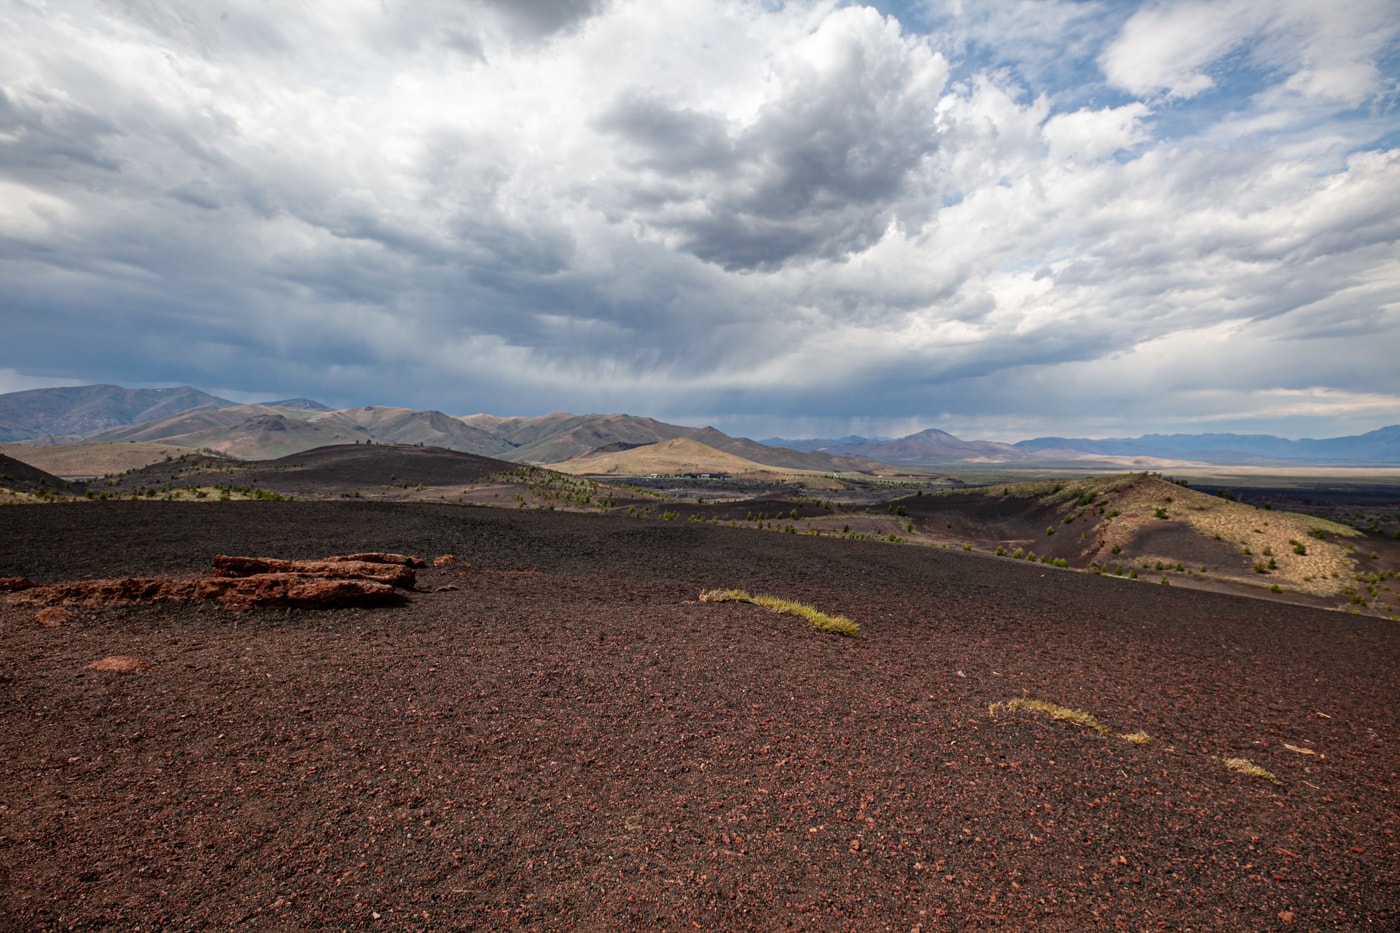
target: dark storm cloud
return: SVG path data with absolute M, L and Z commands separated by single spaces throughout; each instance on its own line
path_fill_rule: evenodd
M 672 106 L 659 97 L 630 93 L 616 103 L 595 122 L 598 129 L 622 138 L 643 154 L 637 161 L 637 166 L 667 176 L 696 172 L 723 173 L 734 169 L 738 160 L 735 143 L 729 138 L 726 122 L 718 115 L 701 113 L 691 108 Z
M 588 19 L 600 13 L 610 4 L 611 0 L 485 0 L 486 4 L 498 11 L 521 32 L 532 37 L 544 37 L 574 29 Z
M 742 125 L 648 96 L 630 95 L 618 100 L 597 124 L 600 130 L 616 136 L 638 154 L 634 164 L 654 177 L 642 179 L 633 203 L 654 227 L 675 234 L 682 249 L 731 271 L 772 268 L 790 260 L 808 258 L 836 259 L 869 247 L 896 216 L 912 175 L 937 148 L 935 109 L 946 73 L 945 65 L 869 9 L 835 14 L 798 54 L 782 64 L 778 95 L 764 103 L 750 123 Z

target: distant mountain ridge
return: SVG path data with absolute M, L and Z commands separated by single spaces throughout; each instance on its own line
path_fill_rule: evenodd
M 533 417 L 505 417 L 487 414 L 459 416 L 384 405 L 335 410 L 303 397 L 272 404 L 242 405 L 186 386 L 175 389 L 130 389 L 107 385 L 30 390 L 0 395 L 0 443 L 142 442 L 205 450 L 244 460 L 267 460 L 326 446 L 367 443 L 433 446 L 516 463 L 553 464 L 605 453 L 617 453 L 685 438 L 732 457 L 778 469 L 830 472 L 870 472 L 887 465 L 908 469 L 938 470 L 953 465 L 1023 467 L 1070 465 L 1080 468 L 1149 468 L 1183 461 L 1216 464 L 1400 465 L 1400 424 L 1351 437 L 1288 440 L 1270 435 L 1180 434 L 1101 439 L 1042 437 L 1011 444 L 963 439 L 933 427 L 895 440 L 851 436 L 834 440 L 769 438 L 762 442 L 729 436 L 712 427 L 693 428 L 628 414 L 574 414 L 559 412 Z
M 1271 435 L 1207 434 L 1144 435 L 1136 438 L 1089 439 L 1085 438 L 1042 437 L 1009 444 L 981 441 L 965 441 L 935 428 L 897 439 L 844 438 L 839 442 L 810 439 L 767 438 L 764 443 L 841 455 L 854 455 L 902 466 L 945 466 L 950 463 L 969 462 L 1016 464 L 1085 460 L 1095 457 L 1144 460 L 1189 461 L 1217 465 L 1315 464 L 1320 465 L 1400 465 L 1400 425 L 1391 425 L 1360 435 L 1321 439 L 1290 440 Z
M 1243 435 L 1226 433 L 1202 434 L 1145 435 L 1137 438 L 1113 438 L 1096 440 L 1079 438 L 1044 437 L 1018 442 L 1014 447 L 1032 453 L 1065 450 L 1113 456 L 1140 456 L 1191 460 L 1210 463 L 1278 462 L 1384 464 L 1400 463 L 1400 425 L 1393 425 L 1360 435 L 1320 439 L 1289 440 L 1270 435 Z
M 939 429 L 928 429 L 903 438 L 886 441 L 869 441 L 843 444 L 825 449 L 827 453 L 840 456 L 861 457 L 902 466 L 917 466 L 953 462 L 1012 463 L 1031 459 L 1031 455 L 1007 444 L 984 441 L 965 441 Z
M 504 417 L 482 414 L 459 417 L 440 412 L 378 406 L 334 410 L 303 398 L 276 404 L 241 405 L 209 395 L 171 397 L 161 406 L 147 405 L 144 421 L 129 403 L 122 416 L 87 422 L 98 429 L 86 433 L 72 431 L 73 390 L 32 390 L 15 403 L 17 427 L 8 440 L 63 444 L 162 444 L 210 452 L 241 460 L 267 461 L 326 446 L 364 444 L 421 445 L 519 463 L 554 464 L 605 451 L 615 452 L 690 438 L 719 455 L 778 469 L 814 472 L 870 472 L 881 465 L 859 458 L 835 456 L 825 452 L 807 453 L 764 445 L 748 439 L 731 437 L 711 427 L 692 428 L 627 414 L 552 414 L 535 417 Z M 114 387 L 87 387 L 91 392 L 79 393 L 91 408 L 95 399 L 106 405 L 132 391 Z
M 0 442 L 20 441 L 45 436 L 87 435 L 118 426 L 144 423 L 191 411 L 230 407 L 238 404 L 187 386 L 161 389 L 130 389 L 109 385 L 28 390 L 0 395 Z

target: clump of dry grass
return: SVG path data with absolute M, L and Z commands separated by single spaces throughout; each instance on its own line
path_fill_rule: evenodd
M 1275 775 L 1258 765 L 1244 758 L 1226 758 L 1222 760 L 1226 767 L 1233 771 L 1255 778 L 1266 780 L 1275 785 L 1282 786 L 1283 782 Z
M 795 615 L 801 617 L 820 630 L 846 636 L 855 636 L 859 630 L 859 625 L 847 617 L 830 615 L 798 602 L 762 594 L 754 595 L 740 589 L 716 589 L 703 592 L 699 595 L 700 602 L 743 602 L 755 604 L 781 614 Z
M 1139 729 L 1137 732 L 1121 734 L 1119 737 L 1134 744 L 1145 746 L 1151 744 L 1153 740 L 1149 734 Z
M 714 589 L 701 592 L 698 599 L 702 602 L 752 602 L 754 597 L 746 591 L 738 589 Z
M 1106 735 L 1111 730 L 1087 712 L 1071 709 L 1049 701 L 1026 698 L 1015 698 L 1003 703 L 992 703 L 988 711 L 994 716 L 1000 710 L 1012 711 L 1020 709 L 1027 709 L 1045 713 L 1055 720 L 1069 722 Z

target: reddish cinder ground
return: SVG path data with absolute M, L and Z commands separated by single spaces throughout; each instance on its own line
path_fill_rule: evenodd
M 1400 923 L 1400 815 L 1397 806 L 1400 627 L 1381 620 L 1066 572 L 942 550 L 600 516 L 375 503 L 124 503 L 8 507 L 0 515 L 0 575 L 45 582 L 126 575 L 201 574 L 218 553 L 300 559 L 371 550 L 462 558 L 473 566 L 427 567 L 404 605 L 373 609 L 228 612 L 214 604 L 167 603 L 82 610 L 52 628 L 36 622 L 34 606 L 0 606 L 0 929 L 517 930 L 1395 930 Z M 840 638 L 749 604 L 697 602 L 700 590 L 735 586 L 801 601 L 861 623 L 857 638 Z M 989 705 L 1025 695 L 1090 712 L 1112 730 L 1104 735 L 1029 711 L 989 713 Z M 153 663 L 135 674 L 86 668 L 109 655 Z M 1227 758 L 1244 757 L 1273 773 L 1282 786 L 1226 769 Z M 1141 729 L 1154 739 L 1144 747 L 1119 737 Z

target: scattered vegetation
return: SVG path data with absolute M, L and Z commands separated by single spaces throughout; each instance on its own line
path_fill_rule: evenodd
M 547 509 L 553 509 L 556 503 L 563 506 L 573 505 L 579 508 L 594 508 L 604 510 L 614 505 L 611 496 L 600 492 L 599 484 L 591 479 L 575 477 L 529 465 L 522 465 L 514 469 L 496 474 L 491 477 L 492 482 L 521 484 Z M 517 494 L 520 508 L 527 506 L 523 496 Z M 636 490 L 651 495 L 656 495 L 645 490 Z
M 717 589 L 702 592 L 699 598 L 701 602 L 742 602 L 755 604 L 781 614 L 795 615 L 801 617 L 820 630 L 846 636 L 855 636 L 859 630 L 859 625 L 847 617 L 829 615 L 814 608 L 798 602 L 763 594 L 753 595 L 738 589 Z
M 1276 786 L 1282 786 L 1283 782 L 1272 773 L 1247 759 L 1235 757 L 1223 759 L 1223 764 L 1232 771 L 1251 777 L 1268 781 Z
M 1044 713 L 1058 721 L 1068 722 L 1104 734 L 1110 733 L 1110 729 L 1087 712 L 1071 709 L 1049 701 L 1027 698 L 1016 698 L 1002 703 L 992 703 L 989 708 L 989 714 L 995 717 L 1000 710 L 1011 711 L 1026 709 Z

